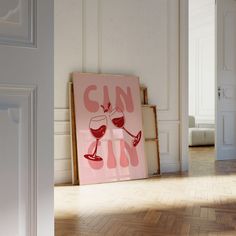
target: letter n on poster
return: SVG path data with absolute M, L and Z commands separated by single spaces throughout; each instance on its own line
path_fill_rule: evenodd
M 144 151 L 144 138 L 142 124 L 140 94 L 139 81 L 138 77 L 133 76 L 113 75 L 91 74 L 74 72 L 73 78 L 75 105 L 76 128 L 78 159 L 80 185 L 135 179 L 147 178 L 147 166 Z

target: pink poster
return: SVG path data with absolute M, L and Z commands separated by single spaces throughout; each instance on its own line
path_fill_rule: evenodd
M 141 107 L 139 81 L 138 77 L 132 76 L 108 75 L 80 73 L 74 72 L 73 79 L 75 102 L 76 130 L 78 159 L 80 185 L 87 184 L 100 183 L 116 181 L 145 178 L 147 177 L 147 166 L 144 151 L 144 139 L 142 125 Z

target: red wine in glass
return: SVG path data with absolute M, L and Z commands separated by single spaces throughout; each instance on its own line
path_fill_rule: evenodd
M 98 156 L 97 154 L 97 150 L 99 139 L 101 139 L 104 135 L 106 131 L 107 125 L 107 120 L 106 116 L 102 115 L 100 116 L 98 116 L 91 118 L 89 125 L 90 131 L 92 135 L 96 138 L 96 145 L 93 153 L 91 154 L 85 154 L 84 157 L 90 160 L 95 161 L 101 161 L 103 160 L 102 157 Z
M 132 137 L 133 137 L 133 145 L 134 147 L 138 145 L 137 144 L 140 142 L 141 136 L 141 131 L 139 131 L 137 135 L 134 135 L 131 133 L 124 127 L 125 123 L 125 119 L 124 114 L 120 109 L 116 107 L 116 108 L 113 109 L 110 114 L 110 118 L 112 122 L 116 127 L 121 128 L 126 132 Z
M 90 128 L 90 130 L 92 134 L 95 138 L 99 139 L 104 135 L 106 130 L 106 126 L 104 125 L 101 126 L 97 129 Z
M 112 120 L 113 124 L 117 127 L 119 128 L 123 128 L 124 126 L 124 121 L 125 123 L 124 116 L 120 116 L 122 117 L 114 118 Z

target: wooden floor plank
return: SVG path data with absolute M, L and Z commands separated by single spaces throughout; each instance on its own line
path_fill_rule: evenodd
M 59 186 L 55 188 L 55 236 L 102 236 L 106 235 L 139 236 L 143 235 L 153 236 L 184 235 L 232 236 L 236 235 L 236 161 L 214 161 L 214 148 L 192 148 L 190 151 L 190 170 L 188 174 L 175 174 L 143 180 L 120 182 L 115 183 L 81 186 Z

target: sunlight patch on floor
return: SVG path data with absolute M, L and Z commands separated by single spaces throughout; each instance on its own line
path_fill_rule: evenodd
M 183 208 L 200 204 L 205 205 L 221 203 L 232 203 L 236 201 L 236 175 L 228 175 L 224 176 L 189 177 L 154 178 L 146 180 L 141 180 L 102 184 L 95 185 L 58 187 L 55 188 L 55 204 L 56 214 L 59 218 L 62 213 L 65 216 L 66 211 L 70 215 L 78 214 L 83 215 L 90 215 L 90 210 L 99 214 L 115 214 L 120 212 L 125 213 L 134 212 L 149 208 L 163 210 L 177 208 Z

